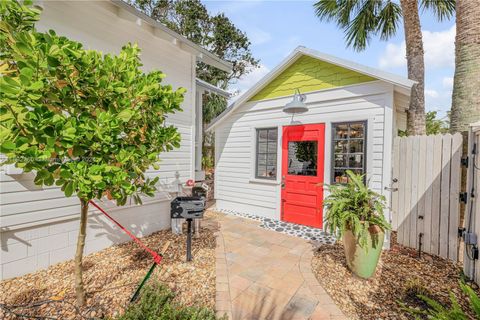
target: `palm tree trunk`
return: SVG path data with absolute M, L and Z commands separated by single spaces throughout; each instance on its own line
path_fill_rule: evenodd
M 422 135 L 426 133 L 425 122 L 425 109 L 424 86 L 424 54 L 422 36 L 418 8 L 418 0 L 400 0 L 403 14 L 407 60 L 408 74 L 408 78 L 417 82 L 412 88 L 409 107 L 407 114 L 407 133 L 410 135 Z
M 87 220 L 88 208 L 88 201 L 80 199 L 81 205 L 81 209 L 80 226 L 77 241 L 77 245 L 75 257 L 75 288 L 77 305 L 82 307 L 85 303 L 85 293 L 83 281 L 83 277 L 82 262 L 85 243 L 86 233 Z
M 450 129 L 452 133 L 467 131 L 470 124 L 480 120 L 480 24 L 478 19 L 480 16 L 480 2 L 469 0 L 457 0 L 456 5 L 456 28 L 455 51 L 455 69 L 451 113 L 451 124 Z

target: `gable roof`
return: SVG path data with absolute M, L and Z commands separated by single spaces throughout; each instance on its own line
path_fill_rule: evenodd
M 299 46 L 277 66 L 242 95 L 217 117 L 212 122 L 206 129 L 207 132 L 211 130 L 236 109 L 244 103 L 248 101 L 258 93 L 262 89 L 290 66 L 302 56 L 308 56 L 335 65 L 384 81 L 394 85 L 394 90 L 406 95 L 410 97 L 410 92 L 411 88 L 416 82 L 407 78 L 387 72 L 333 56 L 303 46 Z
M 153 27 L 155 31 L 159 32 L 162 36 L 170 39 L 182 46 L 189 51 L 197 56 L 197 61 L 200 61 L 226 72 L 232 72 L 232 63 L 229 62 L 222 59 L 200 46 L 189 40 L 185 37 L 170 29 L 161 23 L 153 19 L 122 0 L 109 0 L 120 10 L 121 10 Z

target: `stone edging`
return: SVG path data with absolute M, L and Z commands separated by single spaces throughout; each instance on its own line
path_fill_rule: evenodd
M 320 284 L 315 276 L 312 271 L 312 265 L 313 251 L 309 249 L 302 254 L 300 261 L 299 268 L 302 276 L 305 282 L 304 283 L 306 287 L 305 289 L 309 290 L 317 299 L 318 303 L 313 314 L 310 319 L 323 319 L 324 315 L 329 315 L 331 319 L 347 319 L 343 313 L 335 303 L 330 296 Z
M 223 235 L 220 229 L 221 227 L 219 222 L 219 230 L 215 233 L 216 239 L 216 247 L 215 251 L 216 263 L 216 285 L 215 306 L 215 310 L 218 317 L 222 317 L 226 315 L 228 319 L 232 319 L 232 306 L 230 296 L 229 282 L 228 275 L 226 256 L 225 251 L 225 247 Z

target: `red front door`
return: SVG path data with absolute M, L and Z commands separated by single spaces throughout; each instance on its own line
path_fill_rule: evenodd
M 324 150 L 325 128 L 325 124 L 313 124 L 309 125 L 304 125 L 288 126 L 283 128 L 282 159 L 282 220 L 294 223 L 315 227 L 322 228 L 322 212 L 324 172 Z

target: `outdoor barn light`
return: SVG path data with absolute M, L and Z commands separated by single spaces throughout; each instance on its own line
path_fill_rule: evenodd
M 288 114 L 303 113 L 308 111 L 308 106 L 304 103 L 306 99 L 305 95 L 300 93 L 299 88 L 295 89 L 295 93 L 292 101 L 286 104 L 284 108 L 283 107 L 283 112 L 284 112 Z

